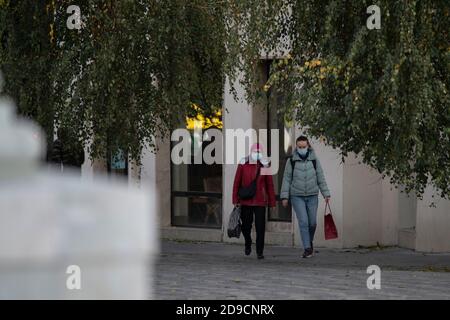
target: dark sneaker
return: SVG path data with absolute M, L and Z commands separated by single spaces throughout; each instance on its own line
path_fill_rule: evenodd
M 312 249 L 310 248 L 306 249 L 305 248 L 304 254 L 303 252 L 302 258 L 308 258 L 312 257 L 313 253 L 312 254 Z
M 246 245 L 245 248 L 245 255 L 247 256 L 251 254 L 251 245 L 249 246 Z
M 264 259 L 264 256 L 262 254 L 258 254 L 260 255 L 257 255 L 257 259 Z

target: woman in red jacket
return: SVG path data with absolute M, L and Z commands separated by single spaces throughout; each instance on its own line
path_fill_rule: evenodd
M 268 161 L 262 159 L 262 147 L 258 144 L 254 144 L 251 148 L 251 152 L 250 157 L 244 158 L 238 166 L 235 176 L 233 188 L 233 204 L 241 207 L 242 232 L 245 240 L 245 255 L 250 255 L 252 242 L 251 235 L 251 231 L 253 220 L 253 214 L 255 217 L 256 239 L 256 250 L 258 259 L 263 259 L 265 228 L 266 217 L 265 219 L 266 206 L 275 207 L 276 202 L 272 176 L 269 174 Z M 240 199 L 238 192 L 240 187 L 248 187 L 256 177 L 256 193 L 252 199 Z

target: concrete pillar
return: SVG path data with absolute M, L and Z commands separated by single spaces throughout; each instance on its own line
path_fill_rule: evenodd
M 359 164 L 360 159 L 352 153 L 350 153 L 344 165 L 343 190 L 344 194 L 343 219 L 343 247 L 370 246 L 375 245 L 380 242 L 381 235 L 382 197 L 382 182 L 380 174 L 373 169 L 363 164 Z
M 381 233 L 380 244 L 387 246 L 393 246 L 398 245 L 398 225 L 399 213 L 398 215 L 399 207 L 399 191 L 389 182 L 389 178 L 385 178 L 382 182 L 382 202 Z
M 442 198 L 438 194 L 430 185 L 425 190 L 423 198 L 417 202 L 416 240 L 416 251 L 433 252 L 450 252 L 450 201 Z M 432 207 L 430 206 L 433 201 L 436 207 Z
M 38 160 L 43 150 L 42 132 L 35 125 L 14 121 L 11 105 L 0 102 L 0 299 L 147 299 L 152 297 L 153 259 L 159 248 L 158 237 L 155 224 L 154 194 L 150 187 L 146 190 L 130 188 L 127 184 L 113 183 L 104 178 L 99 178 L 94 181 L 85 181 L 68 173 L 50 172 L 39 167 Z

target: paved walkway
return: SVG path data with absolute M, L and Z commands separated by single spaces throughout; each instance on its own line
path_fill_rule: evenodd
M 300 259 L 300 249 L 287 247 L 265 246 L 265 260 L 257 260 L 254 246 L 252 256 L 243 256 L 243 245 L 216 243 L 202 243 L 163 241 L 160 256 L 156 267 L 155 298 L 160 299 L 450 299 L 450 254 L 424 254 L 405 249 L 389 248 L 379 250 L 367 249 L 318 249 L 316 255 L 310 259 Z M 366 272 L 369 265 L 378 265 L 381 269 L 381 289 L 368 290 L 366 281 L 370 275 Z

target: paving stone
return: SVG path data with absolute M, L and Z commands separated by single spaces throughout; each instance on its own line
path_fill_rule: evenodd
M 380 250 L 358 249 L 334 249 L 318 248 L 319 253 L 310 259 L 300 259 L 300 249 L 289 247 L 265 246 L 265 260 L 257 260 L 254 252 L 248 257 L 243 255 L 243 246 L 235 244 L 182 242 L 163 241 L 161 254 L 157 263 L 156 269 L 154 294 L 157 299 L 334 299 L 450 299 L 450 254 L 425 254 L 395 247 Z M 368 290 L 366 283 L 369 276 L 366 271 L 368 266 L 374 264 L 381 268 L 381 290 Z

